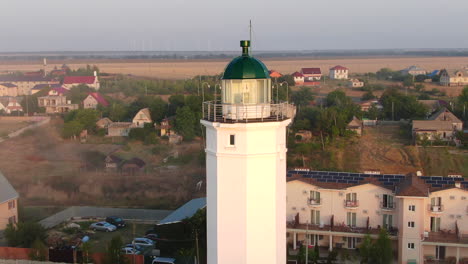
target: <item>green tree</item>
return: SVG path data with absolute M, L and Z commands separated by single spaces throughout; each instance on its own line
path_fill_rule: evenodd
M 188 106 L 183 106 L 185 107 L 178 108 L 176 113 L 175 126 L 175 130 L 184 137 L 184 140 L 192 140 L 195 136 L 195 127 L 197 123 L 197 120 L 195 115 Z
M 128 113 L 128 111 L 127 107 L 120 103 L 116 103 L 114 102 L 109 108 L 109 117 L 112 121 L 117 122 L 124 121 Z
M 291 98 L 292 102 L 300 108 L 301 107 L 307 106 L 311 102 L 314 100 L 314 95 L 310 87 L 302 87 L 297 91 L 296 91 L 291 94 Z
M 185 96 L 180 94 L 178 95 L 173 95 L 169 97 L 169 113 L 167 113 L 171 116 L 175 114 L 176 114 L 177 110 L 182 107 L 185 106 Z
M 123 244 L 121 237 L 119 235 L 115 236 L 109 241 L 104 259 L 104 263 L 107 264 L 125 264 L 129 263 L 128 259 L 126 259 L 124 255 L 121 251 Z
M 27 248 L 31 247 L 36 240 L 40 241 L 44 241 L 46 237 L 46 233 L 44 228 L 38 223 L 34 222 L 20 222 L 15 225 L 8 224 L 4 232 L 5 237 L 9 246 L 16 247 L 23 247 Z
M 393 260 L 392 243 L 389 237 L 388 233 L 386 229 L 381 229 L 381 230 L 377 239 L 372 248 L 372 263 L 388 264 L 392 263 Z
M 360 264 L 370 264 L 371 259 L 372 255 L 373 246 L 370 235 L 368 234 L 366 234 L 363 239 L 361 244 L 359 247 L 359 253 L 361 260 Z
M 37 239 L 32 243 L 31 250 L 29 254 L 29 258 L 32 260 L 41 261 L 47 261 L 48 249 L 47 247 L 41 240 Z
M 412 119 L 425 118 L 428 110 L 426 106 L 417 101 L 416 97 L 412 96 L 406 96 L 401 93 L 395 88 L 390 88 L 385 91 L 381 96 L 380 101 L 383 106 L 383 113 L 385 117 L 389 119 L 394 118 L 394 120 L 407 119 Z
M 466 105 L 464 106 L 468 107 L 468 86 L 465 86 L 462 91 L 460 95 L 459 95 L 457 99 L 458 99 L 458 103 L 461 105 Z
M 377 97 L 371 92 L 373 91 L 367 91 L 366 94 L 365 92 L 361 98 L 362 101 L 366 101 L 369 100 L 374 99 Z
M 84 126 L 79 122 L 75 120 L 72 121 L 68 122 L 67 122 L 64 124 L 62 132 L 62 137 L 65 138 L 71 138 L 79 135 L 80 133 L 84 128 Z
M 92 259 L 91 258 L 91 251 L 92 247 L 90 242 L 88 241 L 83 243 L 82 243 L 81 247 L 82 253 L 82 260 L 81 264 L 84 264 L 91 263 Z
M 403 82 L 403 86 L 406 87 L 410 87 L 414 86 L 414 77 L 412 75 L 408 75 L 404 78 Z

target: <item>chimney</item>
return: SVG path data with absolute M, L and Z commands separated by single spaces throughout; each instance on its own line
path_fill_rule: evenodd
M 461 188 L 461 182 L 455 182 L 455 187 L 457 188 Z
M 94 71 L 94 76 L 97 77 L 97 71 Z

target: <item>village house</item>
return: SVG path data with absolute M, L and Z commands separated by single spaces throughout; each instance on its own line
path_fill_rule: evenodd
M 35 86 L 39 84 L 56 84 L 60 83 L 56 80 L 48 77 L 38 76 L 27 76 L 7 75 L 0 75 L 0 83 L 10 83 L 17 86 L 17 96 L 27 95 L 30 94 L 30 90 Z
M 105 161 L 105 170 L 108 171 L 114 171 L 114 172 L 118 170 L 123 160 L 120 158 L 114 155 L 110 154 L 111 155 L 106 156 Z
M 387 230 L 398 263 L 448 263 L 446 262 L 425 262 L 430 260 L 443 261 L 453 257 L 457 264 L 462 258 L 468 258 L 468 223 L 466 214 L 468 202 L 468 182 L 461 177 L 424 176 L 393 174 L 375 174 L 294 170 L 287 173 L 287 239 L 291 250 L 298 250 L 300 245 L 318 246 L 332 251 L 335 247 L 345 251 L 358 249 L 368 233 L 374 243 L 382 227 Z
M 440 75 L 440 85 L 447 86 L 463 86 L 468 85 L 468 68 L 463 68 L 465 69 L 453 70 L 447 70 L 445 69 L 441 70 Z
M 352 131 L 356 132 L 358 136 L 362 135 L 362 131 L 363 127 L 362 121 L 358 119 L 358 118 L 354 116 L 352 120 L 348 123 L 346 129 Z
M 100 105 L 104 107 L 107 107 L 109 104 L 102 95 L 96 92 L 91 92 L 93 93 L 89 93 L 87 97 L 83 100 L 83 108 L 86 109 L 95 109 Z
M 299 72 L 294 72 L 292 75 L 296 86 L 303 85 L 304 83 L 305 78 L 303 74 Z
M 435 111 L 448 106 L 448 104 L 446 101 L 442 100 L 418 100 L 418 102 L 426 106 L 428 110 L 428 116 L 435 112 Z
M 169 135 L 168 140 L 169 144 L 178 144 L 182 142 L 183 140 L 183 136 L 180 135 L 173 132 Z
M 19 95 L 18 88 L 18 86 L 14 84 L 10 83 L 1 83 L 0 86 L 0 96 L 8 96 L 15 97 Z
M 171 134 L 171 130 L 170 119 L 166 118 L 164 118 L 159 125 L 156 125 L 156 129 L 160 131 L 159 135 L 162 137 L 163 136 L 167 136 Z
M 331 80 L 335 80 L 348 79 L 348 77 L 349 69 L 340 65 L 338 65 L 330 69 L 329 75 Z
M 372 100 L 368 100 L 359 102 L 359 105 L 361 109 L 361 111 L 366 112 L 368 112 L 370 108 L 374 106 L 375 107 L 379 110 L 383 109 L 383 107 L 379 102 L 377 99 L 370 99 Z
M 407 75 L 417 76 L 418 75 L 425 75 L 427 74 L 426 70 L 423 69 L 417 66 L 411 66 L 407 68 L 402 70 L 402 74 Z
M 91 88 L 94 88 L 95 90 L 99 90 L 100 86 L 99 80 L 98 79 L 97 74 L 95 71 L 94 76 L 66 76 L 64 79 L 63 84 L 66 88 L 70 89 L 75 86 L 82 85 L 86 85 Z
M 322 77 L 321 69 L 319 68 L 302 68 L 300 73 L 304 76 L 304 82 L 313 82 L 320 81 Z
M 138 158 L 135 157 L 130 160 L 126 161 L 123 162 L 122 168 L 122 172 L 125 173 L 130 174 L 134 174 L 139 173 L 143 171 L 146 165 L 146 163 L 142 160 Z
M 446 108 L 444 107 L 436 113 L 431 116 L 428 120 L 413 120 L 412 129 L 413 138 L 416 140 L 421 139 L 426 139 L 430 141 L 438 140 L 447 141 L 452 141 L 455 137 L 455 132 L 463 130 L 463 122 L 459 119 L 451 112 Z
M 106 118 L 102 118 L 97 121 L 96 124 L 97 127 L 103 129 L 107 129 L 110 124 L 113 123 L 109 118 L 105 117 Z
M 107 132 L 107 136 L 114 137 L 127 137 L 129 134 L 130 130 L 134 127 L 132 122 L 114 122 L 109 124 L 108 123 Z
M 4 230 L 8 224 L 14 224 L 18 223 L 18 201 L 19 195 L 13 187 L 0 171 L 0 231 Z
M 19 114 L 24 112 L 23 108 L 20 103 L 22 98 L 17 97 L 3 96 L 4 97 L 0 97 L 0 110 L 7 114 Z
M 359 88 L 364 87 L 364 82 L 359 80 L 360 79 L 350 79 L 348 83 L 348 86 L 351 88 Z
M 70 91 L 62 86 L 55 86 L 51 89 L 50 89 L 47 96 L 38 97 L 38 107 L 44 107 L 47 114 L 65 113 L 79 108 L 78 104 L 71 104 L 71 100 L 67 100 L 66 95 Z
M 143 128 L 145 125 L 146 124 L 151 124 L 153 123 L 150 112 L 148 108 L 143 108 L 145 109 L 141 109 L 134 117 L 132 121 L 132 122 L 136 128 L 137 127 Z
M 273 70 L 271 70 L 270 69 L 269 74 L 271 78 L 277 78 L 275 79 L 282 77 L 283 75 L 277 71 Z

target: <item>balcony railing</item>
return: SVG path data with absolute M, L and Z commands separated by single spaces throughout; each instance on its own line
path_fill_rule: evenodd
M 348 208 L 355 208 L 359 206 L 359 201 L 355 200 L 345 200 L 344 202 L 344 206 Z
M 320 206 L 322 203 L 322 199 L 314 199 L 308 198 L 308 204 L 312 206 Z
M 202 113 L 203 113 L 202 119 L 208 121 L 226 123 L 238 123 L 261 122 L 281 121 L 294 118 L 296 111 L 295 106 L 286 102 L 275 104 L 228 104 L 217 101 L 209 101 L 203 103 Z
M 444 206 L 442 205 L 435 205 L 429 204 L 428 206 L 428 210 L 431 212 L 435 213 L 439 213 L 444 211 Z
M 347 225 L 342 224 L 338 225 L 316 225 L 301 223 L 296 224 L 291 222 L 287 224 L 287 228 L 306 230 L 309 230 L 310 233 L 314 230 L 327 231 L 344 233 L 363 234 L 371 234 L 378 235 L 381 229 L 382 228 L 378 227 L 371 228 L 356 226 L 352 227 Z M 392 227 L 386 230 L 392 236 L 396 236 L 398 233 L 398 228 Z
M 381 202 L 380 205 L 381 209 L 386 210 L 394 210 L 395 208 L 395 204 L 396 206 L 395 202 L 385 202 L 387 203 Z

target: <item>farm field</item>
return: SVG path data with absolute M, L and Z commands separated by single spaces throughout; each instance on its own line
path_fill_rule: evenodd
M 351 73 L 356 73 L 375 72 L 384 67 L 396 70 L 402 69 L 412 65 L 416 65 L 429 71 L 444 68 L 459 68 L 468 65 L 468 57 L 370 57 L 366 58 L 331 58 L 327 59 L 321 58 L 267 58 L 263 60 L 267 67 L 284 73 L 293 73 L 303 67 L 320 67 L 323 74 L 328 74 L 328 69 L 336 65 L 342 65 L 348 67 Z M 91 60 L 83 61 L 77 60 L 49 61 L 48 69 L 52 69 L 56 66 L 59 67 L 65 63 L 73 69 L 84 67 L 88 64 L 93 65 L 97 65 L 102 71 L 107 73 L 131 75 L 146 77 L 168 79 L 183 79 L 190 78 L 197 75 L 212 75 L 221 73 L 230 59 L 221 60 L 217 59 L 215 60 Z M 42 69 L 42 61 L 0 61 L 0 72 L 9 71 L 33 71 Z

